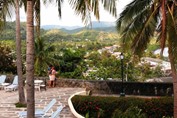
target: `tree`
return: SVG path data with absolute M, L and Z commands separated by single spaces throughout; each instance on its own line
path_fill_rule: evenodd
M 34 114 L 35 102 L 34 97 L 35 99 L 34 90 L 34 25 L 33 18 L 34 14 L 33 7 L 34 0 L 27 0 L 27 21 L 26 25 L 27 31 L 26 29 L 27 33 L 27 39 L 26 44 L 27 48 L 26 53 L 26 77 L 27 93 L 27 118 L 34 118 Z
M 58 63 L 59 63 L 57 59 L 54 58 L 54 56 L 53 52 L 55 51 L 55 47 L 54 46 L 49 44 L 50 45 L 46 45 L 46 44 L 42 38 L 37 39 L 39 38 L 37 38 L 35 41 L 35 74 L 40 76 L 41 75 L 46 75 L 47 73 L 47 67 L 50 65 L 58 65 Z
M 132 53 L 136 55 L 142 56 L 141 55 L 147 47 L 147 46 L 150 41 L 151 37 L 153 37 L 156 32 L 158 36 L 157 41 L 159 41 L 163 53 L 164 46 L 168 46 L 169 50 L 169 58 L 170 60 L 173 79 L 174 99 L 174 118 L 177 118 L 177 76 L 176 71 L 175 62 L 177 55 L 177 43 L 175 40 L 177 36 L 177 8 L 177 4 L 176 0 L 145 0 L 141 1 L 137 0 L 134 0 L 130 3 L 129 3 L 121 14 L 117 21 L 117 30 L 121 32 L 123 45 L 125 47 L 130 47 L 129 45 L 131 44 Z
M 82 76 L 82 71 L 83 71 L 85 66 L 84 65 L 85 64 L 83 60 L 85 53 L 86 52 L 80 49 L 74 49 L 76 50 L 70 49 L 63 49 L 61 50 L 62 56 L 58 56 L 58 58 L 56 55 L 56 59 L 57 57 L 60 61 L 60 68 L 61 76 L 63 76 L 69 78 L 81 78 Z M 82 68 L 81 65 L 83 65 L 83 66 Z
M 19 87 L 18 85 L 19 97 L 19 103 L 25 104 L 26 103 L 25 99 L 24 88 L 22 74 L 22 58 L 21 53 L 22 55 L 21 50 L 21 40 L 20 33 L 21 35 L 20 30 L 20 21 L 19 6 L 19 0 L 15 0 L 15 3 L 16 7 L 15 5 L 16 19 L 16 50 L 17 58 L 16 62 L 17 66 L 18 79 L 18 83 Z
M 35 0 L 27 0 L 27 27 L 27 40 L 26 63 L 26 70 L 27 88 L 27 118 L 34 118 L 34 24 L 33 22 L 34 12 L 33 8 Z M 117 0 L 108 0 L 110 1 L 104 0 L 94 0 L 96 1 L 83 0 L 79 1 L 75 0 L 70 0 L 70 2 L 73 6 L 74 4 L 75 11 L 79 14 L 77 15 L 81 14 L 83 15 L 82 20 L 84 21 L 85 18 L 89 18 L 87 17 L 91 15 L 85 13 L 90 13 L 88 12 L 93 11 L 95 16 L 99 19 L 99 4 L 97 4 L 101 1 L 103 4 L 104 8 L 114 15 L 116 15 L 116 10 L 115 1 Z M 58 6 L 59 15 L 61 15 L 61 2 L 64 0 L 57 0 Z
M 16 44 L 17 60 L 17 69 L 19 80 L 18 78 L 19 82 L 18 80 L 19 86 L 19 102 L 21 103 L 25 103 L 25 99 L 24 90 L 22 76 L 22 65 L 21 50 L 21 46 L 20 31 L 20 24 L 19 9 L 19 1 L 17 0 L 15 2 L 15 4 L 13 0 L 8 1 L 2 0 L 0 2 L 0 11 L 1 9 L 0 14 L 1 14 L 0 21 L 0 28 L 4 28 L 3 27 L 6 21 L 6 16 L 11 16 L 11 14 L 10 9 L 14 8 L 11 6 L 15 6 L 16 18 Z
M 16 69 L 14 68 L 16 68 L 14 63 L 13 60 L 13 54 L 12 56 L 13 53 L 10 48 L 9 46 L 5 45 L 2 43 L 0 43 L 0 61 L 1 59 L 0 64 L 0 71 L 1 73 L 5 72 L 9 72 L 16 73 Z

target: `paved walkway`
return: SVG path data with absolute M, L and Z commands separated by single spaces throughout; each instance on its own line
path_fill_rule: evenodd
M 55 97 L 58 102 L 52 107 L 54 111 L 55 111 L 58 106 L 62 103 L 65 107 L 62 111 L 60 115 L 60 118 L 75 118 L 70 111 L 67 100 L 70 96 L 71 95 L 77 92 L 82 91 L 85 89 L 83 88 L 61 88 L 55 87 L 57 88 L 49 88 L 45 91 L 40 91 L 42 92 L 36 91 L 35 92 L 35 107 L 39 109 L 39 108 L 42 109 Z M 5 92 L 4 90 L 0 90 L 0 118 L 18 118 L 18 112 L 21 111 L 25 110 L 27 108 L 16 108 L 14 104 L 18 102 L 18 93 L 17 91 L 13 92 Z

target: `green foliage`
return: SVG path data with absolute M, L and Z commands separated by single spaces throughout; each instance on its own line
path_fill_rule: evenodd
M 123 112 L 118 109 L 116 109 L 113 113 L 113 117 L 111 118 L 147 118 L 145 114 L 142 113 L 142 110 L 137 107 L 132 106 L 130 107 L 124 112 Z
M 108 78 L 120 78 L 120 71 L 121 73 L 119 66 L 120 68 L 119 64 L 120 66 L 120 60 L 116 59 L 115 57 L 110 54 L 106 52 L 105 52 L 101 54 L 99 53 L 92 53 L 87 57 L 89 68 L 91 68 L 90 72 L 86 72 L 89 74 L 85 77 L 88 79 L 93 79 L 102 78 L 106 80 Z
M 55 57 L 57 58 L 61 61 L 59 62 L 60 64 L 59 68 L 61 73 L 61 76 L 69 78 L 78 78 L 76 79 L 82 78 L 82 73 L 85 69 L 85 65 L 84 67 L 85 63 L 83 61 L 84 58 L 83 58 L 85 54 L 86 53 L 82 50 L 77 49 L 77 50 L 68 49 L 64 49 L 61 51 L 62 55 L 63 56 Z
M 85 118 L 89 118 L 89 113 L 90 112 L 86 113 Z
M 18 108 L 26 108 L 27 106 L 27 104 L 23 104 L 18 102 L 19 103 L 15 103 L 15 106 Z
M 46 45 L 43 39 L 42 38 L 40 39 L 36 39 L 35 42 L 35 74 L 39 76 L 44 75 L 48 74 L 47 73 L 47 68 L 50 64 L 51 65 L 57 66 L 59 62 L 59 61 L 54 58 L 54 54 L 53 53 L 55 49 L 55 47 L 51 45 Z
M 158 66 L 154 68 L 151 69 L 151 67 L 149 63 L 142 63 L 144 64 L 135 67 L 136 71 L 136 73 L 134 73 L 134 76 L 138 77 L 139 82 L 140 81 L 143 81 L 149 78 L 158 77 L 162 77 L 163 75 L 163 71 L 162 71 L 160 66 Z
M 168 117 L 172 117 L 173 115 L 173 98 L 166 98 L 168 97 L 162 98 L 156 98 L 152 99 L 127 97 L 109 97 L 91 96 L 76 96 L 72 98 L 72 102 L 74 106 L 74 107 L 78 113 L 83 115 L 84 116 L 89 113 L 89 117 L 92 118 L 97 118 L 100 113 L 99 109 L 100 111 L 101 109 L 102 117 L 99 118 L 112 118 L 110 117 L 117 118 L 144 118 L 148 117 L 157 118 L 162 118 L 163 116 Z
M 148 100 L 146 100 L 145 104 L 140 105 L 140 106 L 142 109 L 143 113 L 147 114 L 149 116 L 147 117 L 162 118 L 164 116 L 168 117 L 172 117 L 173 115 L 173 99 L 168 97 L 164 98 L 163 98 Z
M 62 41 L 76 41 L 74 42 L 81 41 L 85 41 L 87 39 L 94 41 L 98 40 L 99 41 L 107 40 L 106 41 L 107 44 L 110 41 L 108 40 L 112 40 L 112 42 L 116 42 L 116 41 L 119 37 L 116 33 L 115 31 L 111 32 L 106 32 L 95 30 L 86 30 L 82 29 L 82 30 L 74 34 L 70 34 L 71 30 L 67 33 L 64 32 L 64 28 L 63 30 L 58 29 L 54 29 L 48 30 L 41 29 L 41 35 L 44 39 L 45 40 L 49 41 L 47 42 L 53 41 L 51 42 Z M 0 40 L 4 40 L 11 39 L 11 40 L 15 38 L 15 22 L 8 22 L 7 21 L 6 26 L 0 34 L 1 37 Z M 26 38 L 26 24 L 25 22 L 21 22 L 21 36 L 22 40 L 25 40 Z M 35 35 L 36 37 L 36 33 L 35 31 Z M 74 29 L 77 30 L 79 29 Z
M 14 60 L 12 51 L 10 47 L 6 45 L 5 45 L 2 43 L 0 43 L 0 61 L 1 59 L 0 64 L 0 71 L 1 73 L 6 72 L 7 73 L 11 73 L 15 74 L 16 72 L 16 67 L 14 62 L 12 61 Z
M 55 42 L 53 41 L 59 40 L 57 41 L 66 40 L 70 40 L 71 39 L 70 35 L 69 35 L 66 33 L 65 33 L 58 29 L 54 29 L 50 30 L 46 31 L 46 32 L 43 36 L 45 40 Z
M 121 110 L 117 109 L 115 109 L 115 112 L 114 110 L 112 118 L 123 118 L 123 115 L 121 114 L 123 114 Z
M 4 40 L 11 39 L 15 39 L 16 35 L 15 33 L 15 29 L 16 23 L 14 22 L 7 22 L 5 27 L 1 33 L 0 34 L 1 39 L 0 37 L 1 41 L 3 39 Z M 21 29 L 20 27 L 21 37 L 22 39 L 26 39 L 26 23 L 25 22 L 21 22 Z
M 160 45 L 158 44 L 150 44 L 148 47 L 148 51 L 151 52 L 156 50 L 160 48 Z
M 81 31 L 76 34 L 68 34 L 61 31 L 62 30 L 55 29 L 51 30 L 41 30 L 41 35 L 43 35 L 42 39 L 35 41 L 35 75 L 42 76 L 47 75 L 47 65 L 54 65 L 59 72 L 58 75 L 66 78 L 89 79 L 98 79 L 102 78 L 105 80 L 108 78 L 120 79 L 121 77 L 120 59 L 113 56 L 109 53 L 105 51 L 106 52 L 99 53 L 98 50 L 103 48 L 107 46 L 119 45 L 119 37 L 117 34 L 105 32 L 101 32 L 92 30 L 87 30 Z M 148 78 L 157 77 L 164 75 L 163 74 L 160 67 L 155 69 L 151 69 L 149 65 L 137 66 L 138 58 L 135 64 L 135 60 L 131 61 L 132 55 L 125 52 L 124 67 L 124 78 L 127 78 L 128 81 L 143 81 Z M 3 44 L 4 43 L 15 50 L 15 41 L 11 40 L 3 40 Z M 22 40 L 22 56 L 25 61 L 25 55 L 26 51 L 25 40 Z M 152 56 L 152 52 L 148 50 L 155 49 L 157 46 L 153 43 L 149 47 L 147 51 L 147 55 Z M 13 24 L 7 25 L 7 29 L 14 30 L 15 23 L 11 23 Z M 120 48 L 118 48 L 114 51 L 120 52 Z M 15 59 L 15 53 L 13 53 L 12 58 Z M 22 30 L 26 28 L 22 25 Z M 145 72 L 141 71 L 145 69 Z M 5 31 L 6 33 L 6 28 Z M 89 71 L 92 70 L 94 71 Z

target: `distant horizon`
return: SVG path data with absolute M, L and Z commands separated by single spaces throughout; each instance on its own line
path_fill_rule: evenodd
M 116 21 L 92 21 L 92 23 L 95 22 L 100 23 L 98 22 L 103 23 L 103 22 L 106 23 L 114 23 Z M 65 25 L 55 24 L 45 24 L 40 26 L 51 25 L 61 26 L 65 26 Z M 73 27 L 75 26 L 84 27 L 84 24 L 83 26 L 75 25 L 70 26 Z M 70 27 L 69 25 L 68 27 Z M 66 25 L 66 26 L 67 26 L 68 25 Z
M 41 28 L 46 29 L 61 29 L 72 30 L 80 28 L 89 27 L 91 28 L 90 26 L 76 26 L 78 25 L 72 26 L 68 26 L 52 24 L 48 25 L 49 24 L 45 25 L 41 25 Z M 96 22 L 98 21 L 93 21 L 92 24 L 92 28 L 103 28 L 111 27 L 115 27 L 117 25 L 115 23 L 110 21 L 111 22 L 104 21 Z

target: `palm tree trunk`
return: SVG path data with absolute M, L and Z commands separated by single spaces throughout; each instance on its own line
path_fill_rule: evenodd
M 174 118 L 177 118 L 177 77 L 175 65 L 174 59 L 172 53 L 172 46 L 168 46 L 169 50 L 169 57 L 171 65 L 172 74 L 173 80 L 173 89 L 174 91 L 173 90 L 174 94 Z
M 20 29 L 20 22 L 19 7 L 19 0 L 14 1 L 16 2 L 16 9 L 15 7 L 16 14 L 16 45 L 17 61 L 16 60 L 17 67 L 18 79 L 18 83 L 19 87 L 18 85 L 19 99 L 19 103 L 25 104 L 25 99 L 24 88 L 22 74 L 22 63 L 21 48 L 21 44 Z
M 27 47 L 26 56 L 26 71 L 27 87 L 27 118 L 34 118 L 34 114 L 35 102 L 34 97 L 35 99 L 34 88 L 34 30 L 33 15 L 34 17 L 33 9 L 33 5 L 34 1 L 32 0 L 27 0 L 27 25 L 26 23 L 27 31 L 27 41 L 26 43 Z

